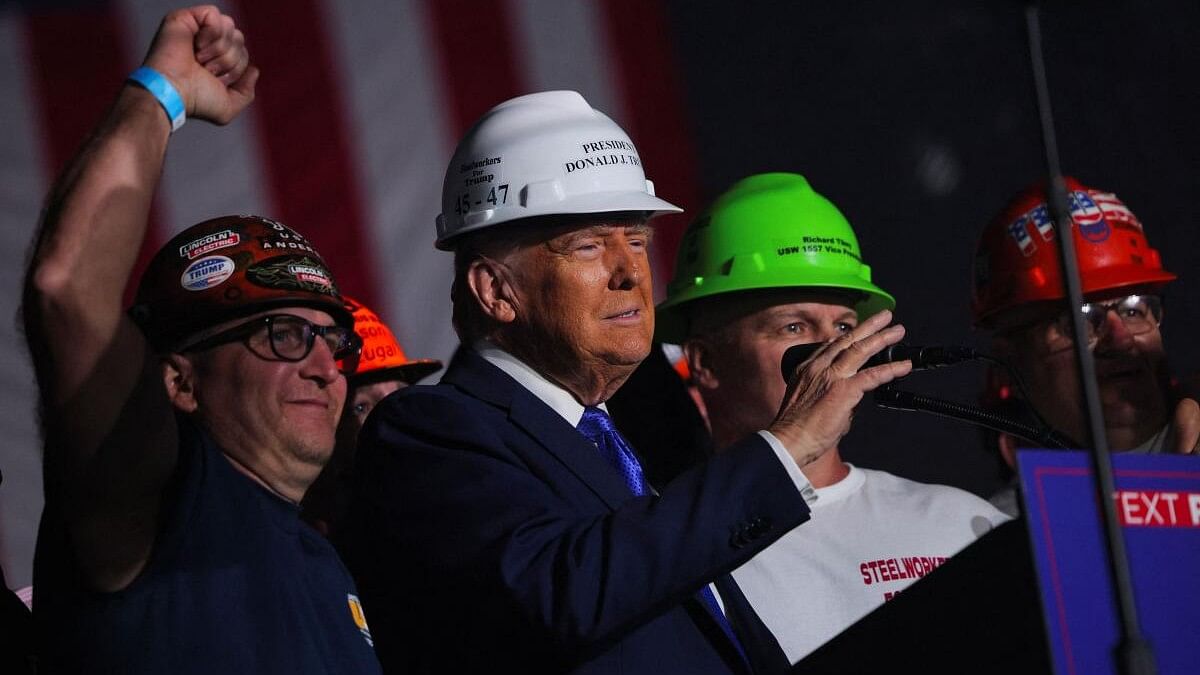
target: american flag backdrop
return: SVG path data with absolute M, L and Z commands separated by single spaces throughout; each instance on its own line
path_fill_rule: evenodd
M 697 201 L 690 145 L 662 7 L 657 0 L 246 0 L 218 3 L 245 31 L 252 59 L 262 70 L 255 103 L 228 128 L 192 121 L 173 137 L 154 210 L 147 254 L 179 230 L 212 216 L 250 212 L 275 217 L 305 233 L 329 261 L 343 290 L 364 300 L 392 324 L 409 356 L 448 359 L 457 344 L 449 320 L 450 255 L 433 249 L 434 216 L 439 210 L 442 177 L 457 138 L 477 116 L 501 100 L 532 91 L 567 87 L 581 92 L 593 106 L 609 114 L 632 135 L 660 195 L 688 208 Z M 0 287 L 0 433 L 5 481 L 0 491 L 0 544 L 10 585 L 27 585 L 41 497 L 39 445 L 34 413 L 35 387 L 16 317 L 24 259 L 46 190 L 145 51 L 163 14 L 179 5 L 167 0 L 113 0 L 109 2 L 6 4 L 0 14 Z M 660 229 L 660 252 L 672 250 L 682 221 Z

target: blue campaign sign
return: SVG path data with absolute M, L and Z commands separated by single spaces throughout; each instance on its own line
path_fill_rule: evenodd
M 1083 452 L 1028 450 L 1018 453 L 1019 472 L 1055 672 L 1061 675 L 1117 673 L 1112 655 L 1119 635 L 1116 611 L 1089 457 Z M 1200 673 L 1200 458 L 1187 456 L 1114 454 L 1113 459 L 1116 493 L 1113 497 L 1126 542 L 1141 628 L 1154 650 L 1160 675 Z

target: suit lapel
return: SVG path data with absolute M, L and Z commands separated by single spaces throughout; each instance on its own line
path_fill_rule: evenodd
M 601 456 L 596 447 L 557 413 L 507 374 L 472 351 L 460 347 L 442 381 L 453 385 L 475 397 L 507 410 L 510 420 L 543 447 L 548 453 L 562 464 L 611 508 L 615 509 L 632 497 L 631 492 L 614 468 Z

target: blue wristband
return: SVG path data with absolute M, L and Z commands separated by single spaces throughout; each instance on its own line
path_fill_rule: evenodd
M 152 68 L 146 66 L 142 66 L 133 71 L 127 79 L 140 85 L 155 97 L 162 107 L 170 121 L 173 132 L 179 129 L 186 121 L 185 106 L 178 92 L 166 77 Z

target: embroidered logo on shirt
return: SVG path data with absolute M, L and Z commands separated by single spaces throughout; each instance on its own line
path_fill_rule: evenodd
M 358 597 L 353 594 L 348 594 L 347 597 L 351 615 L 354 622 L 368 644 L 373 648 L 373 640 L 370 633 L 362 605 Z

